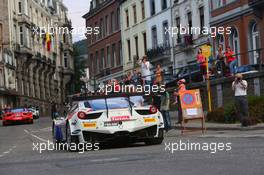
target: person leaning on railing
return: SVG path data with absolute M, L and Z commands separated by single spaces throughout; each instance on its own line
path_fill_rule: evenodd
M 226 48 L 225 56 L 227 60 L 227 62 L 229 66 L 231 75 L 233 76 L 236 72 L 237 66 L 237 61 L 236 57 L 234 57 L 235 54 L 234 53 L 229 46 Z
M 200 69 L 201 74 L 203 78 L 203 81 L 205 81 L 206 76 L 207 72 L 206 67 L 206 59 L 203 54 L 202 51 L 202 50 L 203 49 L 199 48 L 198 53 L 196 58 L 198 63 L 199 63 Z

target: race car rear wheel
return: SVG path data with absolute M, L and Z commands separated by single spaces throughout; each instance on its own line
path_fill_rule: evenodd
M 71 151 L 78 151 L 78 148 L 79 140 L 78 136 L 75 136 L 71 135 L 71 133 L 69 123 L 67 123 L 66 126 L 66 142 L 68 146 L 70 152 Z
M 2 125 L 5 126 L 7 126 L 9 124 L 5 121 L 3 121 Z
M 157 145 L 162 143 L 164 138 L 164 130 L 163 129 L 159 129 L 158 136 L 157 138 L 153 138 L 147 139 L 144 141 L 146 145 Z
M 29 124 L 33 124 L 34 123 L 33 119 L 30 119 Z

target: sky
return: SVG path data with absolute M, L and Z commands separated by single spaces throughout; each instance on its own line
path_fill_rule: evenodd
M 86 27 L 85 26 L 85 20 L 81 17 L 89 11 L 90 1 L 91 0 L 63 0 L 64 2 L 64 3 L 68 9 L 68 15 L 72 22 L 73 29 L 74 28 Z M 83 39 L 86 37 L 82 34 L 77 34 L 79 35 L 73 35 L 73 41 L 75 42 L 79 40 Z

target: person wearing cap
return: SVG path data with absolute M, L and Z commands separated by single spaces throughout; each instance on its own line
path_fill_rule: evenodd
M 248 109 L 247 92 L 248 84 L 246 80 L 243 80 L 243 78 L 242 74 L 239 73 L 235 75 L 235 79 L 232 84 L 232 88 L 235 94 L 235 104 L 237 112 L 238 117 L 240 118 L 241 124 L 243 126 L 248 126 L 248 121 L 247 123 L 248 115 Z
M 186 90 L 186 85 L 185 87 L 186 80 L 184 79 L 182 79 L 177 82 L 178 87 L 174 93 L 174 95 L 177 99 L 178 109 L 178 122 L 177 122 L 178 124 L 182 122 L 182 110 L 180 100 L 180 96 L 179 98 L 180 93 Z

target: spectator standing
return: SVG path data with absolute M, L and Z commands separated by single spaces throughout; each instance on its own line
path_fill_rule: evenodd
M 205 81 L 207 69 L 206 71 L 207 68 L 206 67 L 206 59 L 202 53 L 202 49 L 200 48 L 199 48 L 198 53 L 196 58 L 198 63 L 199 63 L 201 74 L 203 78 L 203 81 Z
M 138 73 L 136 69 L 134 71 L 133 69 L 133 74 L 131 80 L 133 85 L 136 86 L 139 84 L 138 77 Z
M 144 85 L 150 85 L 151 83 L 151 76 L 150 67 L 150 63 L 147 59 L 147 56 L 143 56 L 141 63 L 140 61 L 141 67 L 142 78 Z
M 161 113 L 162 113 L 165 125 L 165 129 L 167 133 L 170 128 L 171 130 L 171 120 L 169 112 L 170 106 L 170 96 L 167 90 L 162 94 L 161 99 Z
M 51 104 L 51 118 L 54 119 L 56 117 L 57 109 L 56 105 L 53 101 Z
M 138 72 L 138 85 L 142 85 L 141 86 L 145 83 L 143 81 L 141 72 Z
M 225 66 L 225 61 L 223 51 L 223 46 L 220 44 L 219 43 L 217 58 L 217 68 L 218 74 L 221 74 L 219 75 L 224 76 L 225 70 L 226 64 Z
M 3 111 L 2 112 L 2 107 L 0 107 L 0 119 L 2 119 Z
M 178 124 L 179 124 L 181 123 L 183 118 L 182 115 L 182 111 L 180 99 L 180 93 L 184 92 L 186 89 L 186 85 L 185 87 L 186 80 L 184 79 L 182 79 L 177 82 L 178 87 L 176 91 L 175 93 L 174 91 L 174 96 L 177 96 L 178 112 Z
M 162 71 L 160 63 L 159 65 L 158 63 L 156 67 L 155 78 L 155 84 L 160 85 L 161 85 L 162 81 Z
M 243 80 L 243 78 L 242 74 L 236 74 L 235 80 L 232 84 L 232 88 L 235 93 L 235 104 L 237 113 L 239 118 L 240 118 L 241 124 L 243 126 L 247 126 L 249 125 L 248 120 L 248 106 L 247 95 L 247 91 L 248 85 L 246 80 Z
M 225 54 L 227 61 L 227 62 L 229 66 L 230 72 L 232 76 L 236 73 L 237 64 L 237 60 L 235 56 L 234 58 L 234 53 L 229 46 L 226 48 L 226 50 Z
M 132 75 L 130 71 L 129 71 L 126 76 L 125 81 L 125 85 L 130 85 L 132 82 Z

